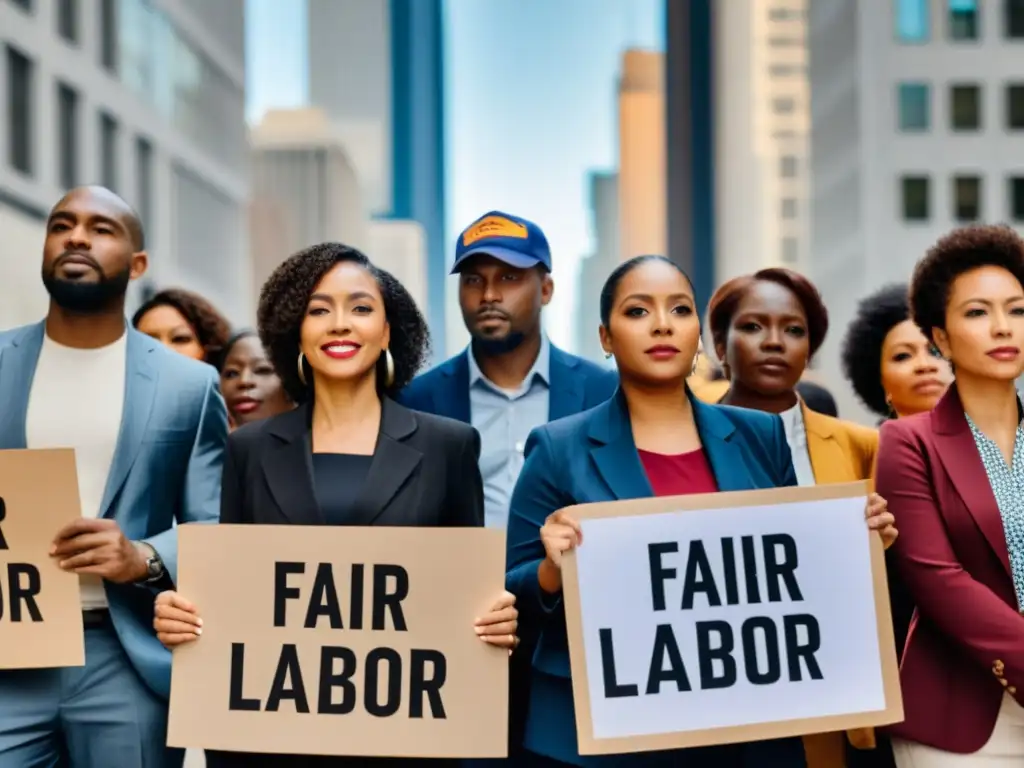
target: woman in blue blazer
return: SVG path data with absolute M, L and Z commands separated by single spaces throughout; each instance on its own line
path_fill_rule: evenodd
M 512 498 L 507 541 L 507 589 L 516 595 L 520 625 L 541 634 L 533 661 L 532 688 L 525 740 L 531 766 L 556 765 L 697 768 L 804 768 L 804 750 L 799 738 L 706 748 L 584 758 L 578 754 L 560 573 L 561 554 L 582 542 L 579 525 L 559 510 L 575 504 L 688 493 L 745 490 L 797 485 L 782 422 L 777 416 L 745 409 L 699 403 L 686 389 L 685 380 L 692 370 L 701 334 L 692 285 L 680 268 L 664 257 L 641 256 L 621 264 L 609 278 L 601 293 L 601 341 L 607 356 L 616 358 L 621 386 L 613 399 L 588 411 L 534 429 L 526 445 L 526 461 Z M 868 524 L 890 543 L 897 535 L 883 499 L 873 495 L 867 508 Z

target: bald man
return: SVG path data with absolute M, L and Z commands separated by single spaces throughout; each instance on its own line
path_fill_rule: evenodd
M 79 768 L 180 768 L 184 753 L 165 747 L 171 658 L 152 632 L 155 592 L 173 586 L 177 568 L 176 523 L 218 521 L 221 473 L 228 419 L 214 369 L 176 353 L 128 327 L 124 313 L 127 287 L 145 273 L 148 262 L 142 228 L 134 211 L 119 196 L 102 187 L 84 187 L 70 191 L 49 213 L 43 250 L 42 281 L 51 299 L 45 320 L 0 334 L 0 449 L 75 448 L 82 518 L 52 535 L 59 567 L 80 577 L 86 660 L 82 668 L 0 671 L 0 766 L 64 766 Z

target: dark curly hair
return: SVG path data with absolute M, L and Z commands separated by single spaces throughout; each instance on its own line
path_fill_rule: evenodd
M 390 386 L 385 387 L 386 369 L 383 354 L 377 366 L 377 387 L 381 394 L 393 397 L 410 382 L 429 357 L 430 343 L 428 326 L 411 295 L 392 274 L 373 265 L 363 253 L 351 247 L 337 243 L 322 243 L 299 251 L 277 267 L 262 288 L 257 314 L 259 336 L 288 396 L 298 405 L 310 399 L 312 379 L 306 363 L 306 379 L 310 386 L 304 385 L 298 375 L 297 364 L 300 351 L 300 334 L 309 299 L 316 286 L 335 265 L 342 262 L 352 262 L 366 269 L 375 279 L 382 295 L 386 319 L 391 329 L 390 350 L 394 365 L 394 378 Z
M 882 370 L 881 354 L 884 341 L 889 332 L 896 326 L 910 318 L 907 283 L 887 285 L 859 302 L 856 314 L 848 327 L 842 346 L 841 361 L 844 374 L 859 398 L 870 410 L 883 417 L 888 416 L 889 410 L 881 380 Z
M 916 265 L 910 282 L 909 297 L 912 318 L 928 339 L 934 343 L 933 329 L 946 329 L 946 312 L 952 285 L 959 276 L 974 269 L 989 266 L 1001 267 L 1009 272 L 1024 286 L 1024 240 L 1008 225 L 973 225 L 954 230 L 940 239 Z
M 132 326 L 136 328 L 146 314 L 157 307 L 168 306 L 178 311 L 190 325 L 204 351 L 204 361 L 213 364 L 219 359 L 223 349 L 231 334 L 229 322 L 215 308 L 209 301 L 195 293 L 183 289 L 169 288 L 158 292 L 143 303 L 132 317 Z
M 810 280 L 795 271 L 783 268 L 766 268 L 749 275 L 741 276 L 728 281 L 717 289 L 708 304 L 707 321 L 715 348 L 726 345 L 730 325 L 737 308 L 748 291 L 759 282 L 769 282 L 782 286 L 793 293 L 802 306 L 807 317 L 808 329 L 809 353 L 812 358 L 824 342 L 829 326 L 828 312 L 818 290 Z

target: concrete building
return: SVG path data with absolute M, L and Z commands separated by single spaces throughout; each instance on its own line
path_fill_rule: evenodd
M 145 225 L 151 261 L 150 286 L 180 285 L 203 293 L 235 320 L 246 320 L 252 311 L 246 226 L 247 164 L 244 107 L 244 0 L 61 0 L 3 0 L 0 5 L 0 222 L 4 301 L 0 302 L 0 328 L 40 318 L 46 308 L 46 296 L 38 275 L 46 214 L 67 188 L 86 183 L 98 183 L 113 188 L 136 207 Z
M 624 52 L 618 88 L 619 165 L 618 188 L 619 252 L 622 260 L 643 254 L 663 254 L 667 252 L 666 139 L 664 53 L 631 49 Z
M 768 266 L 783 266 L 800 270 L 807 264 L 808 208 L 809 81 L 807 73 L 806 0 L 774 0 L 769 4 L 758 0 L 731 0 L 713 5 L 713 51 L 716 273 L 718 282 Z
M 337 129 L 366 191 L 368 211 L 376 218 L 416 221 L 422 227 L 426 246 L 427 298 L 423 305 L 435 342 L 434 356 L 439 359 L 445 355 L 447 266 L 451 255 L 445 239 L 445 170 L 442 0 L 308 0 L 310 104 L 324 110 Z
M 620 253 L 618 208 L 619 204 L 618 174 L 606 172 L 593 172 L 590 177 L 591 227 L 594 250 L 581 261 L 578 282 L 576 309 L 574 316 L 576 326 L 574 330 L 576 354 L 596 362 L 604 362 L 603 352 L 600 346 L 598 332 L 601 289 L 608 276 L 622 260 Z
M 848 388 L 839 383 L 839 342 L 859 298 L 886 282 L 908 279 L 914 264 L 938 237 L 959 225 L 979 221 L 1024 224 L 1024 3 L 1019 0 L 991 3 L 974 0 L 896 0 L 875 3 L 850 0 L 815 0 L 810 6 L 810 40 L 812 199 L 810 275 L 824 292 L 834 327 L 820 355 L 820 367 L 844 415 L 861 412 Z
M 294 252 L 315 243 L 337 241 L 364 250 L 369 250 L 367 218 L 360 182 L 346 149 L 322 110 L 308 109 L 271 110 L 251 132 L 252 199 L 250 205 L 250 233 L 254 290 L 258 290 L 276 267 Z

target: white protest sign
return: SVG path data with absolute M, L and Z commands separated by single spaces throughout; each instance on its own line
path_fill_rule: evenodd
M 864 519 L 867 485 L 859 483 L 581 505 L 570 509 L 583 529 L 583 545 L 564 561 L 566 611 L 581 754 L 620 753 L 786 737 L 899 722 L 903 718 L 881 539 L 869 532 Z

